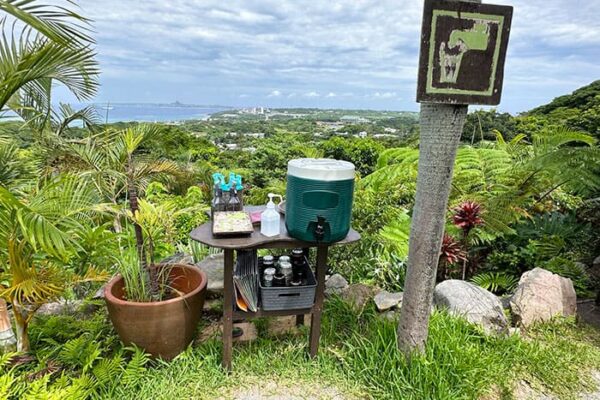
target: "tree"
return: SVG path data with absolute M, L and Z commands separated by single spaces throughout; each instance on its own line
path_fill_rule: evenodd
M 141 152 L 144 144 L 158 134 L 158 130 L 155 126 L 140 124 L 115 132 L 109 130 L 96 135 L 91 135 L 81 143 L 73 143 L 65 149 L 71 158 L 69 164 L 63 167 L 72 169 L 80 173 L 82 177 L 93 183 L 106 200 L 118 207 L 120 200 L 124 197 L 128 198 L 130 211 L 134 216 L 139 209 L 138 202 L 138 196 L 143 193 L 150 180 L 178 173 L 179 169 L 176 163 L 165 159 L 156 159 Z M 134 222 L 134 227 L 139 258 L 145 266 L 145 261 L 142 230 L 138 224 Z M 115 230 L 121 232 L 120 215 L 116 215 L 114 222 Z
M 0 0 L 0 10 L 3 14 L 0 23 L 3 34 L 0 42 L 0 113 L 8 108 L 18 113 L 23 112 L 34 111 L 41 115 L 49 115 L 52 84 L 55 80 L 60 82 L 80 100 L 91 98 L 95 93 L 98 86 L 97 76 L 99 72 L 94 58 L 95 54 L 91 47 L 93 40 L 87 33 L 88 20 L 67 8 L 49 5 L 33 0 Z M 26 319 L 21 319 L 17 304 L 15 313 L 21 348 L 27 348 Z M 12 244 L 11 256 L 16 264 L 10 268 L 18 272 L 18 265 L 29 267 L 22 263 L 29 258 L 14 259 L 14 255 L 19 253 L 18 249 L 27 247 L 13 241 L 7 242 Z M 25 26 L 20 33 L 16 34 L 14 21 L 18 21 Z M 7 318 L 5 306 L 0 312 L 2 320 Z M 10 192 L 0 186 L 6 196 Z M 9 296 L 19 302 L 19 297 Z M 1 214 L 8 210 L 0 210 Z
M 398 327 L 398 345 L 401 351 L 409 356 L 415 351 L 423 351 L 427 339 L 429 318 L 445 223 L 445 218 L 453 171 L 454 162 L 467 111 L 467 106 L 438 104 L 421 104 L 421 117 L 420 155 L 418 165 L 417 187 L 415 203 L 412 219 L 409 244 L 408 268 L 405 283 L 405 289 L 401 315 Z
M 18 113 L 27 110 L 35 110 L 44 115 L 49 115 L 51 89 L 54 81 L 60 82 L 80 100 L 89 99 L 95 94 L 98 86 L 97 76 L 99 72 L 95 58 L 95 53 L 92 47 L 93 41 L 87 34 L 88 20 L 65 8 L 47 5 L 35 0 L 9 0 L 0 2 L 0 10 L 7 14 L 0 23 L 4 35 L 0 40 L 0 108 L 3 112 L 7 107 L 14 110 Z M 13 22 L 15 18 L 26 25 L 19 33 L 15 33 Z
M 0 260 L 4 261 L 7 269 L 3 271 L 0 277 L 0 296 L 12 304 L 17 336 L 17 351 L 29 351 L 28 326 L 36 310 L 44 303 L 58 296 L 72 283 L 83 280 L 104 279 L 106 275 L 98 274 L 92 269 L 88 270 L 85 277 L 77 277 L 62 267 L 78 246 L 74 238 L 74 231 L 92 217 L 94 210 L 99 211 L 102 207 L 92 187 L 75 176 L 64 176 L 47 183 L 41 182 L 29 192 L 19 195 L 0 185 Z

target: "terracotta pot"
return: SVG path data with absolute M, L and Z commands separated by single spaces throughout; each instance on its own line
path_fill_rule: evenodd
M 104 290 L 109 316 L 124 345 L 134 344 L 154 356 L 169 360 L 173 358 L 187 347 L 193 339 L 197 325 L 200 319 L 206 293 L 207 279 L 205 273 L 195 266 L 180 264 L 172 264 L 170 274 L 172 287 L 183 295 L 172 299 L 156 302 L 135 302 L 124 300 L 124 280 L 119 274 L 107 284 Z M 158 265 L 153 268 L 164 268 L 164 265 Z

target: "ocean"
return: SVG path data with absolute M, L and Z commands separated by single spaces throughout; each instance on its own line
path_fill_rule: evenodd
M 230 109 L 227 107 L 186 105 L 177 103 L 169 104 L 128 104 L 130 103 L 100 104 L 93 104 L 97 111 L 102 122 L 126 122 L 130 121 L 149 122 L 164 122 L 190 120 L 202 120 L 214 113 Z

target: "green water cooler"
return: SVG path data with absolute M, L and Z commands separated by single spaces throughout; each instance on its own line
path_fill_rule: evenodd
M 354 186 L 355 168 L 352 163 L 340 160 L 303 158 L 289 161 L 287 175 L 286 202 L 286 225 L 289 235 L 297 239 L 309 242 L 331 243 L 344 239 L 349 231 L 351 218 Z

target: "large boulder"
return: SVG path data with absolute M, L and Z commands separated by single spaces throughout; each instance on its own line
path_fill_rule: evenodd
M 461 316 L 473 323 L 481 325 L 487 333 L 501 334 L 506 333 L 508 328 L 508 322 L 504 314 L 502 304 L 497 296 L 486 290 L 480 287 L 468 282 L 460 280 L 447 280 L 440 283 L 435 287 L 434 294 L 434 304 L 439 308 L 446 308 L 452 314 Z
M 526 272 L 522 275 L 517 288 L 510 302 L 511 311 L 518 326 L 525 327 L 537 322 L 547 321 L 556 316 L 572 316 L 576 314 L 576 294 L 572 281 L 568 279 L 541 268 L 537 268 Z

